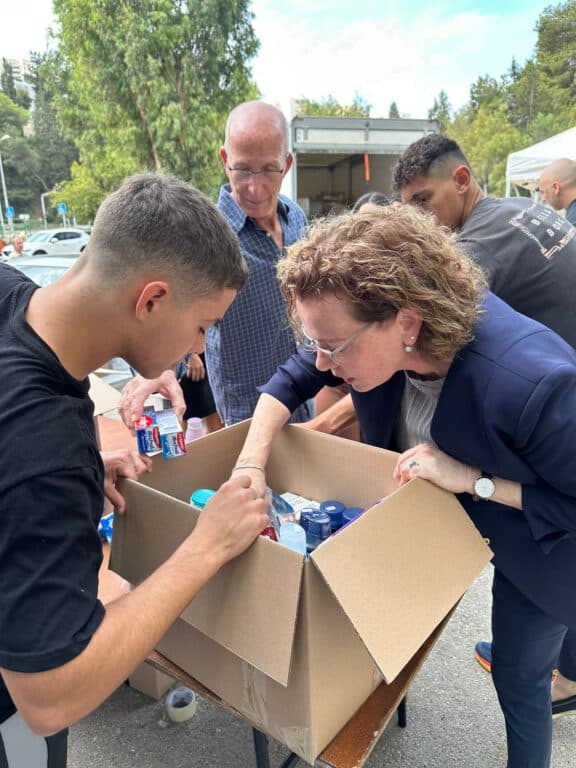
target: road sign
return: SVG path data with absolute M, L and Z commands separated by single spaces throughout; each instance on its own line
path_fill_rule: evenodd
M 61 202 L 57 204 L 56 208 L 59 215 L 65 215 L 67 212 L 67 205 L 65 202 Z
M 15 215 L 15 210 L 13 206 L 7 206 L 5 210 L 5 215 L 7 219 L 13 219 Z

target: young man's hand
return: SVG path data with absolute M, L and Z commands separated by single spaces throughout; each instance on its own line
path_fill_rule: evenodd
M 250 478 L 239 473 L 237 477 L 233 477 L 222 485 L 218 491 L 208 502 L 199 517 L 196 527 L 186 542 L 195 549 L 200 549 L 209 555 L 216 569 L 243 552 L 269 523 L 268 502 L 265 498 L 258 498 L 256 490 L 251 486 Z
M 147 456 L 140 455 L 135 451 L 127 449 L 120 449 L 112 451 L 102 451 L 101 455 L 105 471 L 104 489 L 106 497 L 112 504 L 115 510 L 123 514 L 125 510 L 125 500 L 116 488 L 117 478 L 124 477 L 136 480 L 142 473 L 152 471 L 152 460 Z
M 121 398 L 118 410 L 123 421 L 133 434 L 135 421 L 142 415 L 144 403 L 151 394 L 158 393 L 169 399 L 178 418 L 182 418 L 186 408 L 183 392 L 173 370 L 167 370 L 162 373 L 160 377 L 153 379 L 146 379 L 138 375 L 126 384 L 122 391 Z

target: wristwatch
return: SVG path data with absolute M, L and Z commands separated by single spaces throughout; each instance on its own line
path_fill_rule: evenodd
M 493 474 L 483 472 L 474 484 L 474 495 L 473 497 L 476 502 L 478 499 L 486 500 L 490 499 L 495 493 L 495 484 L 493 480 Z

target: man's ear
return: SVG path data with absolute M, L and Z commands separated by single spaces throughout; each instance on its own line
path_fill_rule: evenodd
M 283 176 L 284 177 L 291 167 L 293 163 L 293 156 L 291 152 L 288 152 L 287 155 L 284 167 L 284 171 Z
M 161 281 L 153 281 L 144 285 L 137 298 L 135 309 L 135 318 L 139 321 L 144 321 L 155 314 L 166 300 L 170 293 L 170 288 L 167 282 Z
M 456 187 L 457 193 L 461 195 L 466 193 L 469 188 L 472 176 L 470 168 L 467 166 L 462 164 L 455 168 L 453 172 L 452 177 Z
M 226 169 L 228 160 L 226 150 L 224 146 L 221 146 L 219 150 L 219 156 L 223 165 L 224 169 Z

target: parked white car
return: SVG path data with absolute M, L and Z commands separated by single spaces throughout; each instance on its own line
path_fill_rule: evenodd
M 43 230 L 32 233 L 24 242 L 23 249 L 23 256 L 42 255 L 78 255 L 83 251 L 91 236 L 83 229 L 67 228 L 55 229 Z M 5 246 L 4 253 L 8 258 L 12 256 L 12 246 Z

